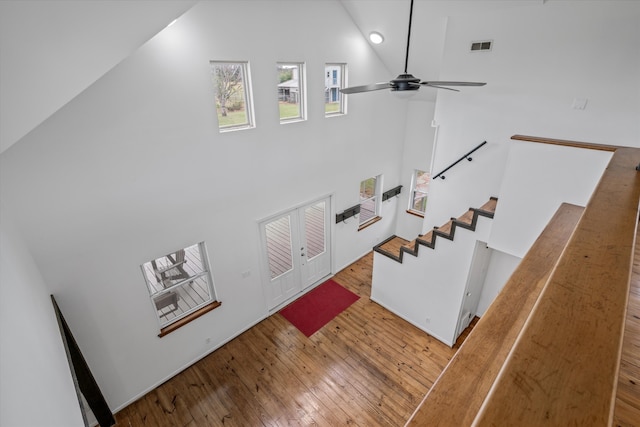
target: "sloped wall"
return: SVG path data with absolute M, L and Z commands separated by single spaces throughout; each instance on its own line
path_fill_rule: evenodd
M 84 426 L 68 363 L 50 297 L 50 292 L 27 248 L 6 212 L 2 208 L 2 222 L 0 228 L 0 335 L 2 339 L 0 352 L 0 425 L 19 427 L 44 426 L 61 427 Z
M 383 92 L 349 98 L 348 116 L 324 118 L 324 63 L 347 62 L 351 82 L 381 81 L 389 75 L 338 1 L 208 1 L 201 2 L 0 156 L 0 190 L 41 272 L 55 296 L 111 408 L 118 409 L 268 315 L 262 288 L 258 220 L 323 195 L 332 194 L 335 212 L 357 204 L 360 180 L 383 173 L 386 190 L 399 184 L 405 104 Z M 157 338 L 158 326 L 139 266 L 149 260 L 202 240 L 206 241 L 220 307 L 164 338 Z M 255 100 L 256 129 L 220 134 L 217 128 L 209 60 L 249 60 Z M 307 67 L 308 121 L 279 125 L 276 91 L 276 61 L 304 61 Z M 396 208 L 386 205 L 383 220 L 358 233 L 356 221 L 334 226 L 334 272 L 369 251 L 379 238 L 393 234 Z

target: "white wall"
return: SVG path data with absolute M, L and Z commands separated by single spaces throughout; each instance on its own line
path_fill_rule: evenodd
M 499 193 L 510 137 L 519 134 L 628 146 L 640 146 L 640 57 L 637 46 L 640 42 L 640 1 L 556 1 L 550 0 L 535 5 L 467 16 L 451 17 L 448 22 L 443 61 L 440 78 L 444 80 L 487 81 L 486 87 L 465 89 L 458 94 L 443 90 L 438 93 L 435 118 L 440 125 L 438 137 L 435 168 L 438 172 L 484 139 L 489 143 L 475 154 L 473 163 L 465 162 L 449 172 L 445 181 L 438 180 L 432 183 L 425 229 L 430 228 Z M 493 39 L 492 52 L 472 53 L 468 49 L 471 41 Z M 571 109 L 575 98 L 588 98 L 586 110 Z
M 0 230 L 0 425 L 10 427 L 67 427 L 84 425 L 63 344 L 47 286 L 24 243 L 14 228 L 6 212 L 2 212 L 2 221 Z
M 386 70 L 337 1 L 220 1 L 200 3 L 0 156 L 0 189 L 41 272 L 51 287 L 90 366 L 112 409 L 118 409 L 267 315 L 261 280 L 258 220 L 297 204 L 332 193 L 335 212 L 357 204 L 360 180 L 381 173 L 388 184 L 399 182 L 406 104 L 382 92 L 350 96 L 348 116 L 324 119 L 324 62 L 347 62 L 351 78 L 375 82 L 388 78 Z M 158 326 L 139 266 L 146 261 L 202 240 L 206 241 L 220 307 L 163 338 L 157 338 Z M 208 60 L 250 60 L 257 128 L 219 134 Z M 307 67 L 308 121 L 279 125 L 275 86 L 277 61 L 305 61 Z M 392 203 L 384 206 L 384 219 L 358 233 L 356 221 L 334 226 L 334 272 L 366 253 L 380 239 L 393 234 L 396 208 Z
M 477 241 L 486 241 L 490 232 L 492 220 L 481 216 L 478 220 L 475 232 L 461 228 L 456 229 L 453 241 L 438 237 L 436 241 L 435 249 L 420 247 L 417 258 L 405 253 L 402 264 L 374 251 L 374 258 L 371 299 L 448 345 L 452 346 L 455 342 L 458 318 Z
M 510 144 L 508 159 L 500 192 L 500 198 L 495 215 L 489 245 L 493 248 L 520 258 L 523 258 L 563 202 L 585 207 L 612 156 L 611 152 L 543 144 L 521 141 L 515 141 Z
M 423 219 L 414 215 L 405 213 L 410 204 L 411 194 L 411 183 L 415 169 L 429 171 L 432 159 L 435 129 L 431 126 L 435 109 L 435 102 L 414 97 L 410 99 L 407 105 L 406 127 L 401 172 L 401 181 L 399 185 L 403 185 L 401 194 L 397 197 L 398 203 L 398 218 L 395 234 L 408 240 L 413 240 L 421 233 Z
M 496 250 L 492 250 L 491 256 L 476 313 L 477 316 L 482 317 L 502 289 L 521 261 L 522 259 Z

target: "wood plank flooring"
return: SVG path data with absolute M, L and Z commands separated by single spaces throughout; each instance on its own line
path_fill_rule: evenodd
M 276 313 L 116 414 L 117 426 L 189 426 L 339 426 L 399 426 L 404 425 L 475 323 L 476 319 L 452 349 L 369 300 L 371 288 L 372 252 L 335 275 L 334 280 L 361 296 L 359 300 L 308 339 L 280 315 Z

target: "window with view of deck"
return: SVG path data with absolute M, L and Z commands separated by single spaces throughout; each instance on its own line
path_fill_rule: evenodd
M 363 180 L 360 185 L 360 205 L 359 224 L 361 228 L 378 219 L 379 217 L 379 206 L 381 182 L 381 175 Z
M 206 308 L 216 308 L 210 306 L 217 303 L 206 250 L 204 242 L 184 248 L 145 263 L 141 266 L 153 307 L 154 307 L 161 330 Z

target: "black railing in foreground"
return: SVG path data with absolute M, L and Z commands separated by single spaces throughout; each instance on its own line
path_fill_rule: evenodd
M 444 180 L 446 178 L 443 174 L 463 160 L 467 159 L 468 161 L 472 161 L 472 157 L 470 157 L 471 154 L 480 148 L 488 142 L 484 141 L 473 149 L 464 155 L 459 159 L 450 165 L 439 173 L 435 175 L 432 179 L 435 179 L 439 177 Z

